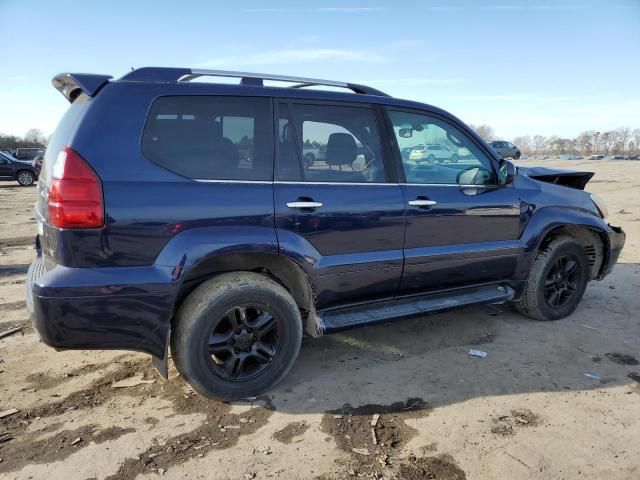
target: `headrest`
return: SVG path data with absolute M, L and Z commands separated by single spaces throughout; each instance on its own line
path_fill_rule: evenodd
M 325 161 L 328 165 L 349 165 L 353 163 L 357 156 L 357 148 L 355 140 L 351 134 L 345 133 L 333 133 L 329 136 L 326 148 Z

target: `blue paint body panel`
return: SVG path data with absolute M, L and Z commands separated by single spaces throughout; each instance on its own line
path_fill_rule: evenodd
M 267 97 L 275 103 L 289 100 L 368 105 L 381 114 L 389 106 L 421 111 L 446 119 L 480 146 L 497 169 L 499 158 L 472 130 L 447 112 L 431 106 L 384 96 L 259 86 L 177 82 L 169 79 L 189 73 L 189 69 L 135 71 L 116 82 L 102 76 L 62 76 L 69 86 L 85 92 L 73 102 L 46 154 L 40 181 L 37 215 L 43 229 L 37 240 L 39 254 L 29 270 L 27 299 L 36 327 L 45 342 L 57 348 L 113 348 L 137 350 L 164 357 L 172 318 L 188 286 L 200 280 L 193 273 L 218 259 L 258 256 L 284 259 L 307 279 L 317 311 L 400 299 L 404 297 L 501 282 L 509 286 L 517 299 L 541 241 L 554 228 L 569 225 L 583 225 L 603 235 L 604 260 L 598 278 L 610 273 L 624 243 L 624 232 L 605 223 L 586 192 L 534 180 L 524 168 L 511 184 L 498 187 L 405 184 L 391 177 L 386 184 L 358 184 L 273 182 L 198 182 L 167 170 L 145 158 L 140 145 L 145 122 L 151 104 L 160 96 L 197 95 Z M 61 230 L 48 223 L 46 201 L 52 163 L 59 149 L 69 145 L 93 167 L 102 182 L 106 223 L 99 230 Z M 323 203 L 316 212 L 289 208 L 286 204 L 302 198 Z M 432 209 L 416 209 L 406 203 L 419 196 L 438 201 Z M 398 159 L 385 154 L 388 170 L 399 171 Z M 393 147 L 382 133 L 383 151 L 390 152 Z M 553 175 L 552 169 L 532 173 Z

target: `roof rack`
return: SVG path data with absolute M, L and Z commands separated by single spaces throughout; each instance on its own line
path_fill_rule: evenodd
M 120 79 L 127 81 L 190 81 L 202 77 L 217 77 L 240 78 L 243 85 L 263 86 L 265 80 L 288 82 L 293 83 L 292 88 L 303 88 L 313 86 L 329 86 L 349 89 L 356 93 L 380 96 L 390 96 L 380 91 L 368 86 L 345 82 L 301 77 L 244 72 L 218 70 L 174 68 L 145 67 L 130 72 Z

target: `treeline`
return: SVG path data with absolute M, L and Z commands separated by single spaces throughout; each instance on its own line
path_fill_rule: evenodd
M 44 148 L 48 142 L 48 139 L 40 129 L 32 128 L 27 131 L 23 137 L 13 135 L 9 135 L 0 133 L 0 150 L 14 150 L 17 148 L 37 147 Z
M 525 154 L 532 155 L 551 155 L 572 154 L 589 155 L 593 154 L 612 155 L 640 154 L 640 128 L 621 127 L 616 129 L 602 132 L 594 130 L 584 131 L 574 138 L 564 138 L 554 135 L 548 137 L 541 135 L 527 136 L 520 136 L 510 139 L 499 138 L 492 127 L 486 125 L 472 126 L 478 134 L 487 141 L 496 140 L 509 140 Z

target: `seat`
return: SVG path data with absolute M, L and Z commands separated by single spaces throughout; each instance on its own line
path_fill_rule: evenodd
M 336 166 L 340 168 L 346 166 L 350 168 L 357 157 L 357 146 L 354 137 L 348 133 L 337 132 L 330 134 L 327 143 L 325 154 L 325 162 L 329 167 Z M 364 176 L 359 172 L 335 170 L 331 170 L 314 171 L 312 175 L 315 174 L 327 181 L 348 182 L 360 183 L 365 181 Z

